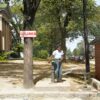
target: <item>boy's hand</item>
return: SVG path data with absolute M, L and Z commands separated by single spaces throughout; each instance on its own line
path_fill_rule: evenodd
M 49 64 L 51 61 L 48 61 Z
M 51 55 L 48 59 L 48 63 L 50 63 L 52 60 L 53 56 Z

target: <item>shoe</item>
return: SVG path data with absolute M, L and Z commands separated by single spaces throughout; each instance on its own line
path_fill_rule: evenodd
M 56 81 L 58 82 L 62 82 L 62 80 L 60 79 L 58 80 Z

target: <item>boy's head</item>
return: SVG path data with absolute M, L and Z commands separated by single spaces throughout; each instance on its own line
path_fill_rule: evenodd
M 62 50 L 61 45 L 57 45 L 57 50 L 60 51 Z

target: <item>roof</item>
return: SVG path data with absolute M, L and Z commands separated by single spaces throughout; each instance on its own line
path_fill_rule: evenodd
M 95 44 L 100 43 L 100 36 L 99 36 L 95 38 L 90 44 Z

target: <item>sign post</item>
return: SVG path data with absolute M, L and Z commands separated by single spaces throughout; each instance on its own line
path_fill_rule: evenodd
M 23 75 L 24 73 L 23 80 L 24 78 L 23 83 L 23 84 L 25 88 L 30 88 L 34 85 L 33 80 L 33 54 L 32 56 L 33 52 L 33 45 L 32 47 L 33 42 L 33 38 L 37 37 L 36 36 L 36 31 L 20 31 L 20 37 L 23 38 L 24 38 L 24 71 Z

